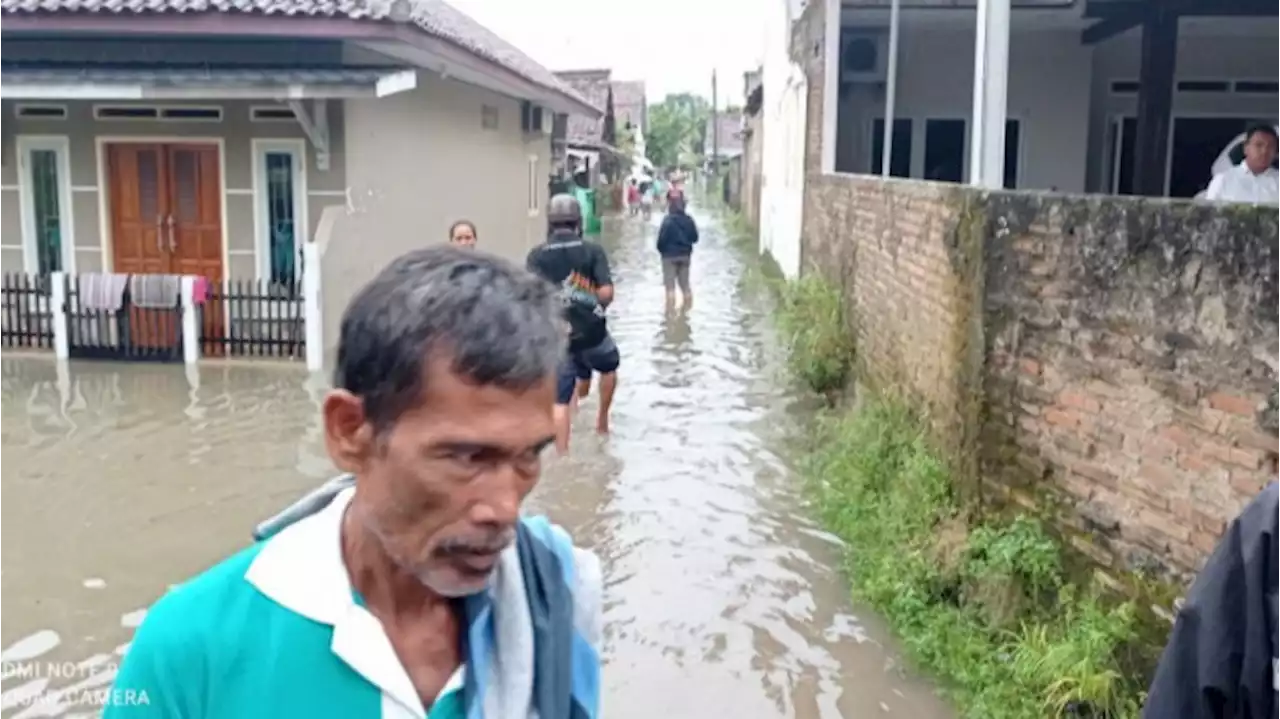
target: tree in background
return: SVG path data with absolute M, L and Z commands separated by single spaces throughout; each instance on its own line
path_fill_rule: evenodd
M 649 106 L 649 127 L 646 136 L 646 149 L 649 160 L 658 168 L 699 164 L 705 151 L 707 121 L 710 116 L 710 103 L 702 97 L 687 93 L 668 95 L 662 102 Z

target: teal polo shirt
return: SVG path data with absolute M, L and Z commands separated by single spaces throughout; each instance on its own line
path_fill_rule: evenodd
M 190 719 L 259 719 L 310 718 L 461 719 L 466 715 L 462 691 L 466 668 L 458 669 L 427 712 L 377 618 L 361 605 L 351 588 L 341 556 L 340 523 L 352 492 L 348 489 L 327 508 L 242 551 L 167 593 L 149 610 L 124 659 L 103 714 L 105 719 L 168 717 Z

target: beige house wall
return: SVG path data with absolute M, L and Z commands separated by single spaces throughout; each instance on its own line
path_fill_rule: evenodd
M 65 138 L 69 152 L 71 214 L 77 272 L 99 271 L 110 268 L 111 242 L 107 211 L 109 200 L 102 146 L 109 141 L 212 141 L 220 143 L 222 155 L 222 186 L 220 194 L 224 209 L 224 275 L 231 278 L 255 278 L 258 273 L 255 221 L 254 140 L 296 140 L 302 150 L 305 173 L 307 236 L 311 238 L 325 206 L 345 203 L 345 178 L 341 103 L 330 101 L 328 114 L 331 159 L 328 171 L 316 168 L 315 154 L 296 121 L 251 121 L 251 107 L 282 107 L 269 102 L 225 101 L 162 103 L 166 106 L 222 107 L 221 121 L 95 120 L 94 105 L 154 105 L 159 103 L 39 102 L 67 108 L 66 119 L 29 119 L 17 117 L 18 102 L 6 101 L 1 104 L 0 143 L 3 149 L 0 170 L 0 269 L 6 272 L 23 270 L 24 261 L 18 142 L 22 136 Z
M 409 250 L 447 241 L 447 228 L 455 219 L 470 219 L 478 228 L 479 248 L 521 263 L 529 248 L 545 236 L 544 207 L 550 170 L 551 144 L 549 134 L 522 132 L 519 100 L 422 71 L 415 90 L 382 99 L 345 100 L 346 175 L 351 199 L 347 212 L 335 213 L 333 228 L 323 251 L 322 293 L 325 347 L 335 349 L 342 310 L 357 290 L 393 258 Z

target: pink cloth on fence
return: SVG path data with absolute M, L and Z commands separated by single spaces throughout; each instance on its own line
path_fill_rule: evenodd
M 211 292 L 211 286 L 210 282 L 206 277 L 200 276 L 195 276 L 193 284 L 193 301 L 195 305 L 202 305 L 210 298 Z

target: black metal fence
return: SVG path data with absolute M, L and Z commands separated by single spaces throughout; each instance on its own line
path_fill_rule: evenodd
M 175 294 L 170 306 L 140 306 L 134 302 L 133 289 L 127 281 L 115 300 L 109 291 L 96 300 L 85 296 L 84 285 L 76 278 L 66 275 L 66 315 L 68 338 L 68 353 L 71 358 L 158 362 L 180 362 L 183 358 L 182 312 L 180 298 Z
M 53 349 L 53 316 L 51 300 L 51 285 L 47 276 L 30 275 L 25 273 L 4 273 L 0 293 L 0 303 L 3 307 L 3 314 L 0 318 L 0 346 L 7 348 L 28 348 Z
M 260 280 L 232 280 L 224 283 L 211 283 L 205 299 L 197 298 L 200 315 L 202 353 L 207 356 L 303 358 L 305 354 L 305 321 L 301 283 L 283 283 Z
M 171 306 L 166 302 L 139 305 L 133 296 L 133 283 L 119 278 L 112 289 L 104 292 L 98 284 L 89 290 L 80 277 L 63 274 L 65 303 L 60 312 L 55 311 L 52 277 L 22 273 L 5 273 L 0 301 L 3 308 L 0 347 L 54 349 L 55 322 L 65 319 L 69 357 L 134 361 L 181 361 L 183 357 L 183 310 L 180 296 L 175 295 Z M 252 280 L 235 281 L 198 283 L 194 300 L 201 353 L 205 356 L 304 358 L 306 329 L 301 283 L 283 283 Z

